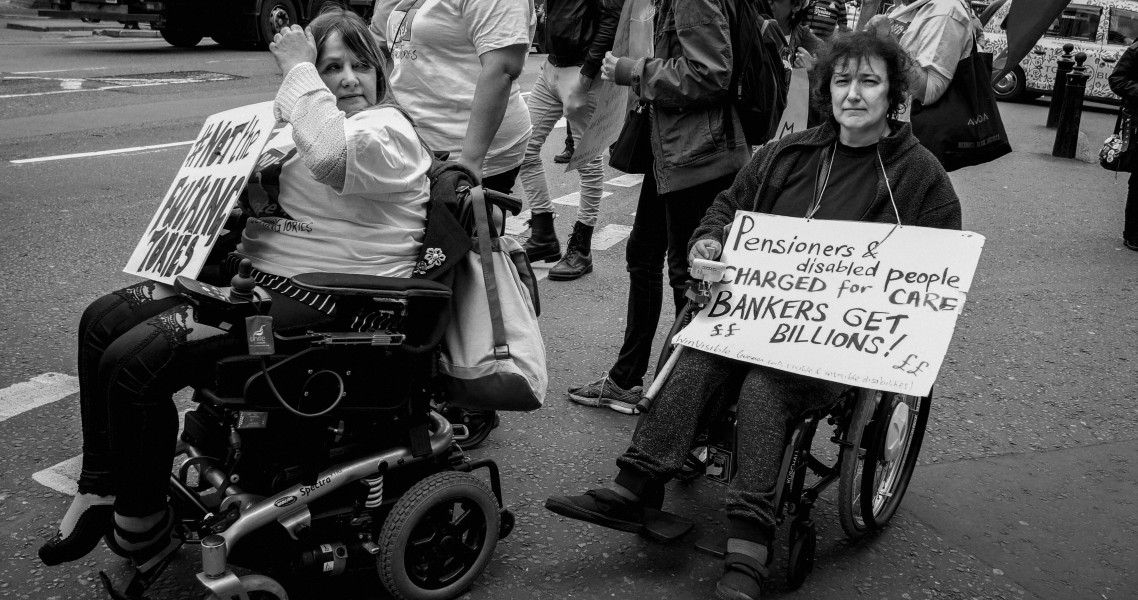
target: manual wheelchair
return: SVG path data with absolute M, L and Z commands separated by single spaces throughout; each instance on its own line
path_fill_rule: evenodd
M 818 530 L 810 514 L 820 495 L 836 482 L 839 521 L 847 536 L 856 540 L 887 525 L 900 505 L 917 462 L 931 406 L 931 395 L 922 397 L 853 387 L 846 389 L 827 408 L 807 412 L 787 423 L 787 444 L 782 456 L 774 502 L 776 523 L 781 526 L 787 517 L 793 517 L 789 531 L 786 581 L 789 589 L 798 588 L 813 569 Z M 735 401 L 739 391 L 728 384 L 722 398 L 708 403 L 697 438 L 676 479 L 686 483 L 702 476 L 727 485 L 735 474 L 738 462 Z M 688 302 L 672 327 L 658 362 L 657 379 L 636 410 L 649 412 L 652 399 L 666 380 L 680 349 L 670 342 L 710 299 L 711 286 L 723 271 L 713 268 L 705 272 L 695 269 L 686 294 Z M 814 454 L 813 441 L 822 422 L 834 427 L 830 440 L 837 446 L 831 459 L 824 453 Z M 725 556 L 726 538 L 715 534 L 696 541 L 696 548 L 719 557 Z M 673 532 L 688 530 L 672 521 Z
M 187 413 L 178 451 L 187 458 L 169 479 L 169 499 L 177 519 L 174 538 L 201 548 L 201 571 L 196 578 L 214 599 L 288 598 L 288 589 L 311 587 L 313 580 L 375 569 L 384 588 L 400 600 L 447 600 L 466 590 L 488 565 L 498 541 L 513 530 L 514 514 L 504 506 L 498 466 L 490 459 L 473 460 L 462 452 L 451 423 L 438 411 L 450 401 L 437 376 L 438 353 L 449 319 L 452 288 L 440 281 L 322 273 L 299 274 L 289 280 L 297 289 L 334 296 L 338 305 L 334 324 L 297 332 L 267 334 L 245 320 L 263 312 L 271 297 L 252 282 L 249 262 L 244 260 L 227 288 L 179 277 L 175 287 L 196 306 L 204 321 L 272 341 L 272 348 L 235 356 L 217 360 L 209 384 L 195 388 L 196 407 Z M 123 592 L 116 589 L 105 574 L 100 574 L 108 592 L 117 600 L 140 600 L 171 558 L 171 552 L 152 564 L 141 566 Z M 515 214 L 521 203 L 508 197 L 487 197 L 487 202 Z M 485 468 L 490 485 L 471 472 Z M 231 565 L 254 574 L 237 575 Z

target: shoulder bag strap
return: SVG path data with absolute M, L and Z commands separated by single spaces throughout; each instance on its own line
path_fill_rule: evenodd
M 510 358 L 510 352 L 506 337 L 495 274 L 495 269 L 492 254 L 493 252 L 485 198 L 482 186 L 477 186 L 469 190 L 473 206 L 476 228 L 478 253 L 482 267 L 482 271 L 486 292 L 493 335 L 494 353 L 496 359 L 503 360 Z

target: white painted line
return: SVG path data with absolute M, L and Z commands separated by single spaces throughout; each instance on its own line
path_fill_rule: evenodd
M 592 240 L 592 250 L 606 250 L 627 238 L 632 230 L 631 226 L 615 224 L 608 224 L 595 234 Z
M 540 281 L 546 279 L 550 270 L 557 262 L 540 262 L 538 263 L 531 263 L 531 267 L 534 272 L 536 280 Z
M 77 481 L 81 472 L 82 454 L 66 460 L 44 470 L 37 472 L 32 475 L 33 480 L 53 490 L 69 496 L 74 496 L 77 492 Z
M 567 122 L 565 118 L 561 117 L 556 123 L 555 122 L 554 129 L 559 129 L 564 128 L 567 126 Z
M 640 174 L 626 174 L 605 182 L 607 184 L 622 187 L 634 187 L 642 183 L 644 175 Z
M 563 196 L 553 200 L 551 203 L 569 206 L 579 206 L 580 196 L 580 192 L 574 192 L 574 193 Z M 604 191 L 602 194 L 602 199 L 612 195 L 612 192 Z
M 505 225 L 505 232 L 510 235 L 519 235 L 525 232 L 529 227 L 527 223 L 531 216 L 531 211 L 527 209 L 521 212 L 516 216 L 508 216 Z
M 39 406 L 54 402 L 79 391 L 79 383 L 76 377 L 58 373 L 46 373 L 37 376 L 26 382 L 18 383 L 0 391 L 0 422 Z
M 108 67 L 93 67 L 89 68 L 67 69 L 32 71 L 16 72 L 12 72 L 13 75 L 26 75 L 50 73 L 86 71 L 99 70 L 104 70 Z
M 108 155 L 143 151 L 189 145 L 193 144 L 194 140 L 179 142 L 138 147 L 70 154 L 24 159 L 12 160 L 11 163 L 16 164 L 24 164 L 78 158 Z

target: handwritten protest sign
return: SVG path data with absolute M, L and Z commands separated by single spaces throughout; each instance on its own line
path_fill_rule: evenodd
M 889 224 L 804 219 L 738 212 L 720 258 L 729 265 L 722 282 L 713 288 L 712 299 L 674 340 L 685 346 L 769 367 L 851 385 L 909 394 L 928 395 L 942 365 L 957 319 L 962 311 L 985 240 L 976 233 Z
M 809 102 L 809 77 L 805 68 L 793 68 L 787 98 L 787 105 L 783 112 L 779 126 L 775 134 L 776 140 L 792 133 L 807 129 Z
M 127 263 L 124 272 L 170 284 L 179 275 L 194 277 L 199 273 L 229 213 L 245 186 L 246 181 L 275 125 L 271 101 L 217 113 L 207 119 L 171 185 Z
M 609 148 L 618 137 L 628 113 L 636 101 L 636 97 L 629 87 L 619 86 L 610 81 L 595 81 L 592 91 L 596 104 L 587 128 L 581 133 L 572 158 L 566 167 L 566 172 L 576 170 Z M 629 0 L 624 6 L 618 22 L 612 53 L 618 57 L 640 58 L 652 55 L 652 29 L 655 10 L 652 0 Z

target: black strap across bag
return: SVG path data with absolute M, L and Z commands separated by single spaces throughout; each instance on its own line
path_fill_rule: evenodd
M 932 152 L 948 172 L 962 168 L 986 163 L 1010 153 L 1012 149 L 990 83 L 992 72 L 992 53 L 979 52 L 973 39 L 973 52 L 959 62 L 954 76 L 943 96 L 933 104 L 922 105 L 914 100 L 911 121 L 914 134 L 925 148 Z

